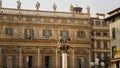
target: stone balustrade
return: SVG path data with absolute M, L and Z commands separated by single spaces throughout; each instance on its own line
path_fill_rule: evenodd
M 90 18 L 90 15 L 86 13 L 80 13 L 66 12 L 52 11 L 48 11 L 38 10 L 40 11 L 34 10 L 22 9 L 20 10 L 12 8 L 1 8 L 0 13 L 7 14 L 14 14 L 27 15 L 32 15 L 37 16 L 35 15 L 42 16 L 49 16 L 53 17 L 51 16 L 56 17 L 64 17 L 77 18 Z

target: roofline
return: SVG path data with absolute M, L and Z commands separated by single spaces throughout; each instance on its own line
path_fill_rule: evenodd
M 115 9 L 107 13 L 107 14 L 111 14 L 111 13 L 116 11 L 116 10 L 120 9 L 120 7 L 119 7 Z
M 120 15 L 120 13 L 118 13 L 112 16 L 110 16 L 105 19 L 106 21 L 118 15 Z

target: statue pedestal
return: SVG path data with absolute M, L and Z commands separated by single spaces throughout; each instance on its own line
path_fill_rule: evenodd
M 64 53 L 63 51 L 62 56 L 62 68 L 67 68 L 67 53 Z

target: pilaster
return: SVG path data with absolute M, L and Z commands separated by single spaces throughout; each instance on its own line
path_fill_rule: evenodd
M 72 66 L 74 66 L 72 68 L 76 67 L 75 66 L 74 62 L 75 60 L 74 56 L 75 58 L 74 54 L 75 56 L 74 52 L 74 48 L 72 48 L 72 58 L 73 62 L 72 60 L 73 64 Z
M 38 46 L 37 50 L 38 60 L 38 68 L 40 68 L 40 48 Z
M 58 48 L 56 46 L 56 68 L 58 68 Z
M 19 47 L 19 68 L 22 68 L 22 49 L 23 48 Z

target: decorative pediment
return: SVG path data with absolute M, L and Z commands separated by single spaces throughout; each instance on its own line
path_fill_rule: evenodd
M 89 53 L 89 50 L 86 48 L 79 48 L 75 50 L 75 54 L 86 55 L 90 54 Z
M 17 49 L 13 47 L 6 47 L 2 49 L 2 52 L 6 54 L 13 54 L 17 53 Z
M 41 50 L 41 53 L 44 54 L 52 54 L 55 53 L 51 50 Z
M 37 52 L 36 48 L 32 47 L 25 47 L 27 48 L 23 48 L 23 53 L 28 54 L 36 54 Z

